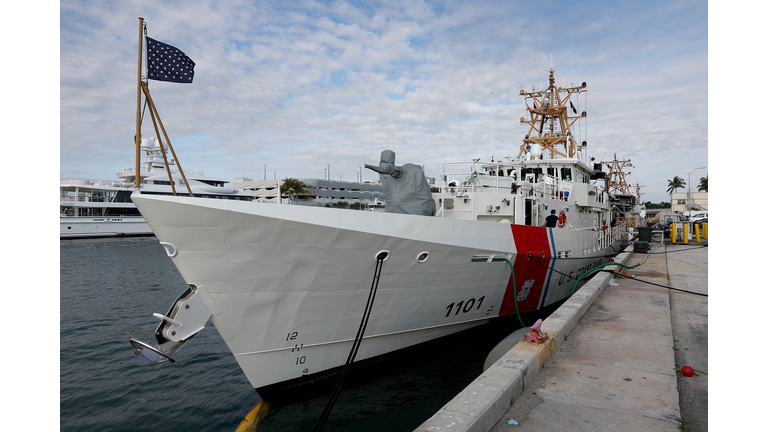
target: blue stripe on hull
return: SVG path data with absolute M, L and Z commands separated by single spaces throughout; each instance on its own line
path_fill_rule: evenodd
M 544 291 L 538 308 L 543 308 L 545 303 L 547 293 L 552 276 L 555 263 L 557 255 L 557 251 L 555 246 L 553 233 L 552 231 L 552 227 L 547 228 L 549 241 L 552 253 L 552 258 L 549 264 L 550 269 L 549 270 L 544 288 Z

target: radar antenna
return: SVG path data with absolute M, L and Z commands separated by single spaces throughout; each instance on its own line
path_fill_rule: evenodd
M 543 150 L 549 150 L 551 159 L 558 155 L 568 158 L 578 158 L 582 149 L 586 147 L 586 140 L 579 144 L 574 138 L 571 128 L 576 121 L 587 116 L 585 110 L 579 115 L 571 99 L 572 95 L 587 91 L 585 81 L 580 86 L 567 88 L 560 88 L 555 85 L 554 71 L 552 67 L 549 72 L 549 87 L 545 90 L 536 91 L 535 87 L 531 92 L 520 90 L 520 95 L 525 97 L 527 106 L 529 98 L 532 100 L 533 108 L 528 107 L 529 118 L 521 117 L 520 123 L 529 125 L 529 129 L 521 145 L 518 157 L 524 154 L 527 146 L 534 144 L 540 144 Z M 569 106 L 573 112 L 573 117 L 568 111 Z
M 632 167 L 631 159 L 619 161 L 614 153 L 614 160 L 609 162 L 601 161 L 601 164 L 610 166 L 608 176 L 609 180 L 607 192 L 613 194 L 633 195 L 632 194 L 626 181 L 626 176 L 632 173 L 624 173 L 622 168 L 628 167 Z

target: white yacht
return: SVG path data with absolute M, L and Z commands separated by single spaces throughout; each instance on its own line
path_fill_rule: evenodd
M 73 238 L 154 235 L 152 230 L 131 200 L 131 195 L 135 188 L 135 169 L 129 168 L 117 173 L 118 180 L 103 180 L 91 181 L 82 179 L 60 180 L 60 239 Z M 142 193 L 153 195 L 173 195 L 173 191 L 159 143 L 153 138 L 142 140 L 141 149 L 145 156 L 140 171 Z M 228 181 L 206 176 L 201 172 L 185 171 L 186 178 L 195 197 L 250 201 L 254 200 L 254 195 L 227 185 Z M 183 178 L 177 170 L 170 170 L 179 196 L 189 196 Z M 169 160 L 167 165 L 174 166 L 176 162 Z

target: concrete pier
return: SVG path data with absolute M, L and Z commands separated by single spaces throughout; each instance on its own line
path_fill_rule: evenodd
M 698 244 L 660 244 L 660 236 L 656 236 L 651 246 L 652 253 L 642 265 L 634 269 L 616 268 L 631 277 L 616 278 L 617 286 L 610 285 L 611 275 L 601 272 L 544 321 L 542 328 L 550 336 L 546 344 L 519 343 L 420 427 L 416 431 L 476 431 L 480 432 L 525 431 L 584 431 L 607 430 L 642 431 L 707 431 L 708 375 L 700 372 L 689 379 L 676 370 L 687 364 L 699 371 L 708 372 L 708 297 L 696 294 L 707 294 L 707 249 Z M 630 246 L 629 251 L 618 256 L 616 261 L 629 265 L 639 263 L 647 254 L 633 253 Z M 666 286 L 692 292 L 669 291 Z M 511 418 L 519 425 L 507 424 Z

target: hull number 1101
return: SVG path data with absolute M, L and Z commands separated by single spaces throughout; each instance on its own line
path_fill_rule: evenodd
M 485 296 L 482 296 L 476 302 L 475 298 L 471 298 L 465 301 L 463 300 L 457 303 L 453 303 L 449 304 L 446 308 L 447 310 L 446 317 L 449 317 L 452 312 L 457 316 L 460 312 L 467 313 L 474 309 L 477 302 L 476 310 L 479 310 L 484 300 Z M 454 310 L 454 305 L 455 307 L 455 313 Z

